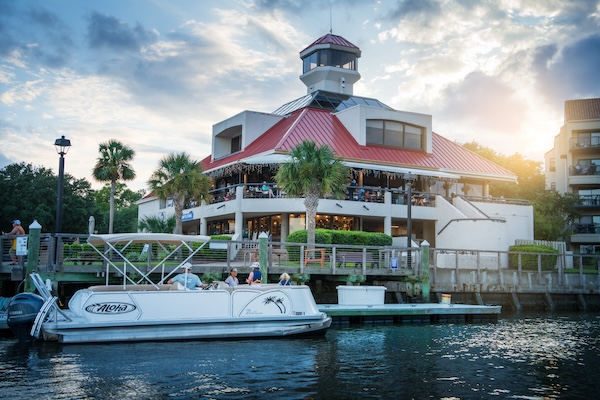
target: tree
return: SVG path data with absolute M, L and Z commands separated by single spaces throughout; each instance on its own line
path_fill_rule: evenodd
M 490 184 L 490 189 L 493 195 L 497 197 L 502 195 L 507 198 L 517 198 L 530 200 L 534 199 L 545 190 L 545 177 L 543 171 L 541 162 L 526 159 L 519 153 L 509 156 L 497 153 L 492 149 L 481 145 L 474 141 L 462 144 L 463 147 L 493 162 L 517 175 L 518 184 L 505 182 L 495 182 Z
M 580 202 L 578 196 L 572 193 L 561 194 L 555 191 L 547 191 L 538 195 L 533 202 L 534 212 L 534 238 L 537 240 L 546 240 L 555 241 L 562 237 L 563 240 L 571 235 L 571 226 L 574 220 L 578 219 L 579 217 L 576 207 Z
M 341 160 L 335 158 L 332 149 L 326 145 L 319 147 L 313 142 L 305 140 L 290 151 L 290 161 L 281 165 L 275 177 L 278 186 L 290 196 L 304 196 L 304 204 L 306 208 L 307 236 L 307 244 L 315 244 L 316 215 L 319 199 L 326 195 L 332 195 L 337 198 L 341 198 L 350 172 L 348 168 L 342 164 Z
M 212 180 L 207 176 L 203 174 L 203 170 L 201 165 L 198 161 L 191 159 L 187 152 L 176 153 L 172 153 L 164 157 L 159 163 L 158 169 L 154 171 L 148 182 L 151 192 L 160 200 L 165 201 L 170 198 L 173 202 L 176 218 L 175 233 L 182 234 L 182 215 L 186 203 L 192 200 L 200 201 L 204 200 L 208 202 L 210 199 L 210 191 Z
M 101 143 L 99 147 L 100 156 L 97 158 L 97 162 L 92 171 L 92 174 L 95 179 L 102 182 L 110 182 L 111 186 L 110 195 L 109 228 L 109 234 L 113 233 L 114 213 L 114 200 L 117 180 L 133 180 L 137 175 L 129 163 L 133 158 L 135 154 L 134 150 L 118 141 L 112 139 L 107 142 Z
M 113 233 L 137 232 L 138 228 L 138 218 L 137 213 L 138 207 L 136 202 L 145 195 L 145 190 L 139 190 L 134 192 L 128 188 L 126 184 L 117 182 L 115 189 L 114 200 L 114 216 Z M 111 187 L 110 183 L 106 183 L 103 188 L 95 192 L 95 199 L 98 210 L 96 216 L 96 227 L 99 232 L 107 232 L 108 230 L 110 207 L 109 209 Z
M 52 173 L 52 170 L 23 163 L 11 164 L 0 170 L 0 224 L 6 231 L 10 225 L 10 221 L 19 218 L 26 229 L 35 219 L 42 227 L 42 233 L 51 232 L 55 225 L 56 205 L 58 177 Z M 84 179 L 75 179 L 69 174 L 65 174 L 63 202 L 66 211 L 63 217 L 63 231 L 71 233 L 87 233 L 89 215 L 94 215 L 96 208 L 90 183 Z
M 176 217 L 174 216 L 164 219 L 160 218 L 156 216 L 148 216 L 141 219 L 138 225 L 139 229 L 145 232 L 160 233 L 171 233 L 174 231 L 176 224 Z

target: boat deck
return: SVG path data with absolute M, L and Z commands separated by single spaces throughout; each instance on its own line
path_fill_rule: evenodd
M 319 310 L 331 317 L 334 325 L 364 324 L 424 323 L 474 323 L 497 322 L 502 306 L 484 305 L 445 304 L 427 303 L 419 304 L 394 304 L 360 305 L 318 304 Z

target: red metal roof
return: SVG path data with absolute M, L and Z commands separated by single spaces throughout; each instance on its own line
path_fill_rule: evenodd
M 301 53 L 313 46 L 321 44 L 331 44 L 340 46 L 345 47 L 358 49 L 358 47 L 342 37 L 329 33 L 324 35 L 308 46 L 299 53 Z
M 600 119 L 600 98 L 593 98 L 591 99 L 569 100 L 565 102 L 565 106 L 564 117 L 565 122 L 570 121 L 577 120 L 581 120 Z
M 450 172 L 510 176 L 516 178 L 515 174 L 472 152 L 459 145 L 448 140 L 433 132 L 432 145 L 432 154 L 419 151 L 379 146 L 361 146 L 346 129 L 336 116 L 329 111 L 310 108 L 304 108 L 293 113 L 288 117 L 279 122 L 239 153 L 211 162 L 210 156 L 201 161 L 205 170 L 211 170 L 262 153 L 273 151 L 280 153 L 287 153 L 293 148 L 306 139 L 313 141 L 320 146 L 326 144 L 330 146 L 338 157 L 348 161 L 381 164 L 403 167 L 423 168 L 433 170 L 445 170 Z

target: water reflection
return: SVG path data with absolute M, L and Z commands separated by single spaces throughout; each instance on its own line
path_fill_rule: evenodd
M 559 398 L 587 398 L 598 391 L 600 384 L 592 375 L 600 366 L 600 320 L 596 315 L 580 314 L 558 316 L 541 314 L 503 318 L 496 324 L 470 325 L 401 325 L 332 329 L 325 338 L 286 340 L 263 340 L 78 345 L 38 344 L 31 348 L 18 345 L 13 339 L 0 341 L 0 396 L 13 399 L 50 398 L 63 399 L 120 398 L 142 399 L 183 398 L 246 399 L 251 398 L 294 399 L 417 398 L 449 399 L 496 398 L 528 399 Z

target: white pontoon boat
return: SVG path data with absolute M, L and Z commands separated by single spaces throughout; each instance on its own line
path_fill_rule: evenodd
M 25 341 L 35 338 L 72 343 L 160 340 L 211 339 L 220 338 L 265 337 L 318 334 L 324 333 L 331 325 L 331 318 L 319 311 L 309 287 L 304 285 L 294 286 L 282 286 L 275 284 L 228 286 L 222 282 L 216 282 L 209 286 L 210 290 L 183 290 L 174 285 L 163 284 L 184 264 L 190 260 L 201 248 L 194 248 L 191 243 L 206 242 L 211 238 L 204 236 L 138 233 L 132 234 L 92 235 L 87 241 L 103 258 L 107 266 L 107 284 L 78 290 L 69 302 L 68 309 L 62 310 L 38 274 L 32 274 L 31 278 L 41 296 L 24 292 L 14 297 L 8 312 L 9 324 L 19 339 Z M 187 247 L 186 257 L 168 273 L 165 266 L 168 256 L 147 272 L 143 272 L 122 255 L 132 243 L 154 243 L 166 249 L 165 245 L 176 245 L 171 255 Z M 111 269 L 123 277 L 123 284 L 108 285 L 108 273 Z M 149 278 L 151 273 L 160 274 L 160 280 L 156 283 Z M 142 276 L 135 282 L 130 276 Z

